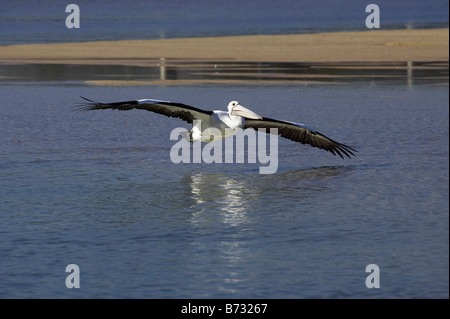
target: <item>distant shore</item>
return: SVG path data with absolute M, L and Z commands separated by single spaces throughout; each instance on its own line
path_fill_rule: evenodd
M 288 35 L 268 35 L 192 38 L 149 40 L 134 40 L 47 44 L 0 46 L 0 63 L 41 63 L 139 65 L 146 66 L 165 61 L 200 61 L 297 62 L 329 62 L 334 63 L 357 62 L 383 62 L 434 61 L 449 62 L 449 28 L 442 29 L 406 30 L 375 30 L 355 32 L 344 32 Z

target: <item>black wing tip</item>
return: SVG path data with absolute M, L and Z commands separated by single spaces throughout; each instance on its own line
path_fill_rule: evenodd
M 344 158 L 345 160 L 344 155 L 350 159 L 355 156 L 357 156 L 353 153 L 358 151 L 354 148 L 349 146 L 335 141 L 329 138 L 323 134 L 319 132 L 316 131 L 315 133 L 327 139 L 331 142 L 331 146 L 330 144 L 329 147 L 324 147 L 324 149 L 328 151 L 334 155 L 339 155 L 343 160 Z
M 80 95 L 81 98 L 87 101 L 97 103 L 97 102 L 87 98 Z
M 78 105 L 76 105 L 75 104 L 73 112 L 74 111 L 78 113 L 86 112 L 91 110 L 95 110 L 96 107 L 102 104 L 102 103 L 92 100 L 82 96 L 79 96 L 87 102 L 78 103 Z
M 352 147 L 343 144 L 337 143 L 335 144 L 338 144 L 334 146 L 333 149 L 342 159 L 345 159 L 343 155 L 344 155 L 350 159 L 355 156 L 357 156 L 353 153 L 358 151 Z M 332 153 L 335 155 L 336 155 L 333 151 Z

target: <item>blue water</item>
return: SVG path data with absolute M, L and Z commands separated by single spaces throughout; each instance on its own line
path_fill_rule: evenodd
M 36 82 L 1 85 L 0 148 L 0 298 L 11 298 L 379 298 L 448 298 L 449 206 L 449 129 L 448 84 L 417 85 L 372 83 L 343 83 L 332 85 L 227 85 L 131 87 L 94 87 L 81 84 Z M 186 125 L 181 121 L 143 111 L 74 113 L 70 107 L 80 101 L 79 95 L 110 101 L 149 97 L 175 100 L 206 108 L 223 108 L 230 99 L 236 99 L 256 112 L 271 117 L 299 121 L 313 126 L 333 138 L 359 149 L 353 160 L 343 160 L 323 151 L 280 139 L 278 172 L 272 175 L 259 175 L 258 164 L 175 164 L 171 162 L 169 134 L 173 128 Z M 65 267 L 73 263 L 80 267 L 81 289 L 67 289 Z M 365 268 L 369 263 L 380 266 L 380 288 L 367 289 Z
M 357 30 L 367 30 L 365 23 L 366 17 L 370 14 L 365 12 L 365 8 L 371 2 L 359 0 L 343 1 L 332 0 L 310 1 L 285 0 L 281 1 L 241 1 L 237 0 L 225 1 L 211 1 L 207 0 L 191 1 L 168 0 L 164 1 L 142 1 L 138 0 L 120 1 L 94 1 L 82 0 L 72 1 L 80 7 L 80 29 L 67 29 L 65 22 L 69 13 L 65 12 L 67 3 L 50 0 L 37 1 L 39 2 L 19 1 L 0 1 L 0 45 L 14 44 L 132 39 L 141 39 L 262 34 L 283 34 Z M 422 0 L 401 0 L 397 1 L 380 0 L 373 2 L 379 6 L 381 29 L 448 27 L 449 17 L 449 3 L 445 0 L 426 1 Z

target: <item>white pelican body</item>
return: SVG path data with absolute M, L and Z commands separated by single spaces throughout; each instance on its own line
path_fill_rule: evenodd
M 227 111 L 207 111 L 181 103 L 150 99 L 144 99 L 120 102 L 104 103 L 97 102 L 81 97 L 89 102 L 79 106 L 79 111 L 86 111 L 104 109 L 114 109 L 121 110 L 142 109 L 172 117 L 176 117 L 194 125 L 186 138 L 193 142 L 197 141 L 210 142 L 218 139 L 222 139 L 235 134 L 239 131 L 243 129 L 251 128 L 260 130 L 263 129 L 270 133 L 274 132 L 283 137 L 304 144 L 309 144 L 314 147 L 320 148 L 330 152 L 334 155 L 339 155 L 342 159 L 344 155 L 350 158 L 356 150 L 346 145 L 337 142 L 314 130 L 302 124 L 293 122 L 278 120 L 260 116 L 239 104 L 237 101 L 233 101 L 228 104 Z M 268 130 L 272 128 L 276 128 L 276 130 Z
M 228 112 L 218 110 L 214 110 L 210 116 L 202 120 L 193 120 L 193 127 L 190 133 L 190 141 L 196 141 L 209 142 L 226 138 L 235 134 L 244 127 L 245 117 L 251 119 L 263 119 L 260 116 L 239 104 L 237 101 L 231 101 L 228 106 Z

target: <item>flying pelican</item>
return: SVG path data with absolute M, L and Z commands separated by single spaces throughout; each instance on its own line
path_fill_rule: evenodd
M 107 103 L 93 101 L 84 97 L 80 97 L 87 101 L 77 106 L 79 111 L 87 111 L 105 109 L 122 110 L 141 109 L 172 117 L 179 118 L 194 125 L 187 138 L 192 142 L 198 141 L 211 142 L 211 135 L 202 133 L 208 128 L 217 128 L 222 132 L 221 139 L 239 132 L 239 130 L 248 128 L 269 130 L 271 128 L 276 128 L 278 135 L 296 142 L 310 145 L 327 151 L 342 158 L 354 156 L 355 149 L 346 145 L 337 142 L 329 138 L 315 130 L 299 123 L 279 120 L 266 117 L 262 117 L 241 105 L 236 101 L 231 101 L 228 105 L 227 112 L 218 110 L 208 111 L 181 103 L 151 99 L 146 99 Z

